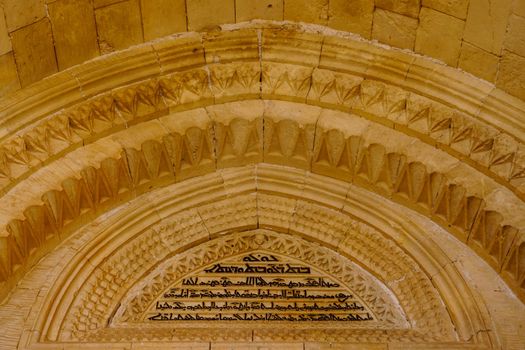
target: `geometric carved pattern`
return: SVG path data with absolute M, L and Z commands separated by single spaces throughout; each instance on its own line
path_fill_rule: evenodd
M 355 326 L 372 332 L 372 338 L 387 340 L 444 341 L 453 339 L 450 321 L 433 286 L 424 273 L 417 268 L 411 258 L 392 242 L 384 239 L 379 233 L 371 228 L 353 221 L 346 217 L 345 222 L 353 229 L 352 238 L 343 250 L 344 254 L 373 269 L 374 275 L 389 279 L 383 287 L 372 277 L 342 256 L 336 255 L 329 249 L 293 236 L 260 230 L 225 235 L 166 259 L 170 254 L 166 247 L 175 250 L 180 246 L 168 243 L 174 238 L 181 236 L 186 237 L 178 244 L 187 244 L 195 225 L 180 229 L 177 224 L 172 225 L 160 235 L 156 229 L 146 231 L 103 262 L 79 292 L 64 325 L 71 324 L 73 328 L 63 329 L 61 339 L 65 341 L 127 341 L 135 328 L 145 342 L 155 336 L 168 339 L 186 339 L 187 334 L 195 334 L 196 325 L 177 326 L 178 332 L 174 335 L 169 326 L 145 324 L 140 321 L 150 304 L 175 280 L 203 265 L 211 265 L 222 259 L 259 249 L 278 254 L 284 254 L 302 261 L 308 261 L 332 276 L 336 276 L 362 298 L 376 316 L 379 323 Z M 367 337 L 351 326 L 352 330 L 340 331 L 338 342 Z M 339 327 L 333 324 L 326 326 L 315 324 L 317 330 L 326 329 L 318 335 L 322 338 Z M 191 217 L 184 213 L 171 219 L 174 223 L 183 223 Z M 243 214 L 242 204 L 247 199 L 241 198 L 234 210 L 239 215 Z M 274 340 L 278 337 L 287 337 L 277 331 L 268 336 L 266 340 Z M 275 208 L 272 214 L 260 211 L 261 217 L 279 215 Z M 335 219 L 325 212 L 325 226 Z M 267 332 L 265 325 L 258 325 L 258 332 Z M 382 334 L 372 330 L 377 327 L 384 329 Z M 320 207 L 315 207 L 316 212 L 324 213 Z M 132 276 L 145 276 L 140 281 Z M 205 334 L 198 339 L 209 339 Z M 302 327 L 292 326 L 298 332 Z M 410 321 L 410 327 L 406 322 L 405 317 Z M 213 325 L 222 328 L 228 325 Z M 216 208 L 223 208 L 219 202 Z M 235 339 L 234 333 L 229 339 Z
M 174 73 L 153 81 L 147 81 L 114 91 L 60 113 L 37 125 L 25 134 L 13 136 L 0 144 L 0 187 L 8 189 L 57 154 L 82 143 L 83 140 L 123 128 L 129 123 L 134 124 L 165 113 L 174 106 L 192 106 L 196 103 L 207 105 L 206 101 L 217 102 L 211 98 L 216 95 L 227 100 L 250 97 L 291 99 L 352 112 L 386 126 L 401 130 L 408 129 L 411 135 L 431 144 L 439 144 L 442 148 L 495 178 L 502 184 L 517 192 L 521 199 L 525 199 L 525 192 L 520 187 L 525 178 L 525 160 L 519 152 L 519 143 L 515 139 L 452 109 L 429 99 L 387 84 L 344 73 L 335 73 L 326 69 L 300 67 L 271 62 L 262 64 L 262 83 L 259 82 L 260 70 L 259 65 L 248 63 L 211 66 L 211 78 L 204 68 Z M 259 84 L 263 94 L 253 94 L 259 91 Z M 228 93 L 234 95 L 224 97 Z
M 406 321 L 401 309 L 391 298 L 389 294 L 379 287 L 372 277 L 362 273 L 359 268 L 350 262 L 332 254 L 326 249 L 316 246 L 308 246 L 304 241 L 301 245 L 298 240 L 290 236 L 284 239 L 271 234 L 261 234 L 240 235 L 234 239 L 220 240 L 199 248 L 199 255 L 193 249 L 163 264 L 164 266 L 153 273 L 154 277 L 138 290 L 132 289 L 131 294 L 134 295 L 129 305 L 125 304 L 119 305 L 123 313 L 121 320 L 118 310 L 113 320 L 114 324 L 133 322 L 140 322 L 144 317 L 143 313 L 147 307 L 147 297 L 155 293 L 159 287 L 169 285 L 174 277 L 189 270 L 195 264 L 205 262 L 202 258 L 209 259 L 208 263 L 213 261 L 210 252 L 218 251 L 217 258 L 223 253 L 225 257 L 231 256 L 238 249 L 244 248 L 249 244 L 264 248 L 267 251 L 246 251 L 248 258 L 255 256 L 276 257 L 277 252 L 289 251 L 293 247 L 292 255 L 310 259 L 315 258 L 316 267 L 310 266 L 306 268 L 308 272 L 305 276 L 309 277 L 310 271 L 323 274 L 315 279 L 324 279 L 329 283 L 334 283 L 330 280 L 334 275 L 327 276 L 327 271 L 316 272 L 318 268 L 327 269 L 328 273 L 336 273 L 342 281 L 351 291 L 341 291 L 337 289 L 334 293 L 324 295 L 332 296 L 340 293 L 346 296 L 351 295 L 361 299 L 356 302 L 356 306 L 364 305 L 363 309 L 373 314 L 371 321 L 375 320 L 382 325 L 373 324 L 372 327 L 393 327 L 406 326 Z M 284 265 L 277 262 L 289 260 L 289 257 L 277 257 L 274 264 L 267 264 L 271 268 L 285 266 L 303 266 L 298 260 Z M 287 280 L 282 272 L 279 277 L 285 284 L 292 283 L 304 283 L 307 279 L 298 278 Z M 264 282 L 269 281 L 276 282 L 276 278 L 272 279 L 274 272 L 268 272 L 270 276 L 258 276 L 251 279 L 258 278 Z M 211 266 L 207 266 L 208 271 L 215 267 L 219 269 L 226 263 L 220 261 Z M 201 276 L 193 278 L 203 280 L 207 277 L 201 272 Z M 262 265 L 255 263 L 242 265 L 258 267 Z M 221 244 L 229 244 L 227 251 Z M 229 281 L 231 277 L 225 277 L 221 280 Z M 268 244 L 267 240 L 274 240 L 273 244 Z M 324 288 L 334 288 L 334 286 L 328 286 Z M 237 238 L 240 242 L 234 243 Z
M 87 100 L 56 108 L 60 112 L 39 117 L 39 122 L 3 138 L 0 147 L 0 184 L 5 194 L 38 169 L 75 149 L 115 132 L 174 111 L 248 98 L 287 100 L 351 112 L 371 121 L 408 134 L 447 152 L 514 192 L 520 199 L 524 199 L 525 163 L 523 144 L 513 136 L 478 120 L 473 113 L 460 111 L 413 88 L 377 80 L 343 62 L 352 53 L 328 40 L 323 43 L 323 60 L 309 56 L 324 37 L 317 35 L 296 36 L 271 30 L 241 31 L 224 39 L 220 33 L 203 48 L 201 40 L 157 53 L 163 65 L 161 75 L 129 79 L 132 84 L 109 91 L 85 92 Z M 47 191 L 42 196 L 43 205 L 32 205 L 24 210 L 24 218 L 10 220 L 0 238 L 0 281 L 7 281 L 29 258 L 38 259 L 39 247 L 57 240 L 82 223 L 79 217 L 93 217 L 118 202 L 146 190 L 151 184 L 160 185 L 209 172 L 217 167 L 225 167 L 260 161 L 303 167 L 356 183 L 426 214 L 471 246 L 505 277 L 522 299 L 525 288 L 525 238 L 521 228 L 505 224 L 506 217 L 493 209 L 487 210 L 484 198 L 468 194 L 468 189 L 398 152 L 391 152 L 380 144 L 363 144 L 358 135 L 346 136 L 339 130 L 299 124 L 297 120 L 274 121 L 267 117 L 257 121 L 233 120 L 225 124 L 216 121 L 205 128 L 192 127 L 182 133 L 172 132 L 163 139 L 144 142 L 140 150 L 128 148 L 117 158 L 108 158 L 95 167 L 87 167 L 77 176 L 64 181 L 61 188 Z M 188 58 L 188 54 L 198 52 L 206 59 L 218 55 L 220 63 L 204 63 L 200 58 Z M 342 50 L 337 65 L 333 59 L 334 51 Z M 304 60 L 295 57 L 289 52 L 304 53 Z M 297 45 L 289 45 L 290 36 Z
M 26 220 L 12 220 L 7 227 L 10 236 L 2 238 L 4 252 L 0 266 L 0 279 L 7 280 L 14 269 L 23 264 L 33 251 L 60 232 L 76 227 L 78 218 L 95 214 L 107 206 L 147 189 L 151 184 L 160 185 L 207 173 L 218 167 L 227 167 L 262 161 L 280 164 L 288 164 L 303 168 L 311 168 L 313 172 L 349 181 L 397 201 L 431 217 L 463 241 L 467 241 L 497 270 L 501 269 L 515 281 L 518 288 L 525 288 L 525 260 L 523 256 L 523 243 L 516 240 L 522 235 L 516 228 L 504 224 L 501 215 L 491 210 L 485 210 L 484 199 L 469 194 L 463 186 L 450 182 L 442 173 L 429 171 L 421 162 L 408 160 L 407 156 L 398 152 L 390 152 L 379 143 L 368 144 L 360 135 L 345 137 L 342 131 L 336 129 L 324 130 L 320 125 L 299 123 L 294 120 L 273 121 L 269 116 L 249 121 L 236 117 L 227 124 L 218 121 L 209 123 L 202 128 L 191 127 L 183 134 L 173 132 L 162 136 L 161 141 L 153 140 L 145 141 L 139 149 L 125 148 L 118 159 L 109 158 L 101 162 L 99 168 L 89 167 L 81 171 L 81 178 L 72 178 L 62 182 L 62 189 L 45 193 L 42 198 L 44 205 L 30 207 L 24 213 Z
M 272 252 L 256 250 L 226 261 L 220 261 L 184 277 L 159 296 L 143 317 L 144 322 L 171 322 L 188 325 L 204 321 L 211 321 L 215 324 L 244 321 L 265 323 L 265 321 L 278 322 L 333 322 L 337 323 L 348 322 L 350 326 L 365 322 L 370 326 L 380 320 L 353 290 L 348 289 L 347 285 L 315 267 L 285 256 L 280 256 Z M 356 276 L 348 281 L 349 285 L 355 280 L 366 283 L 362 276 Z M 386 303 L 381 296 L 370 301 Z M 379 290 L 371 289 L 367 295 L 379 294 Z M 350 269 L 348 263 L 342 269 Z M 137 319 L 136 316 L 131 315 L 130 319 Z
M 340 181 L 292 168 L 272 165 L 259 164 L 214 172 L 201 177 L 170 185 L 139 197 L 99 218 L 76 233 L 38 263 L 14 291 L 7 305 L 0 307 L 1 321 L 5 325 L 3 339 L 13 339 L 10 347 L 45 348 L 94 347 L 126 347 L 133 341 L 154 341 L 157 348 L 174 341 L 200 341 L 205 342 L 227 340 L 247 342 L 271 340 L 276 341 L 339 341 L 376 343 L 395 342 L 422 342 L 421 329 L 427 341 L 447 349 L 495 344 L 491 331 L 487 331 L 482 300 L 478 300 L 456 267 L 465 266 L 450 260 L 428 236 L 438 233 L 446 240 L 465 250 L 461 243 L 448 239 L 446 233 L 429 225 L 425 218 L 410 215 L 407 220 L 402 208 L 370 192 Z M 218 239 L 234 239 L 241 231 L 271 228 L 282 239 L 300 240 L 292 247 L 324 247 L 366 269 L 389 289 L 402 308 L 410 325 L 410 330 L 371 331 L 355 329 L 351 332 L 334 329 L 330 331 L 286 328 L 288 333 L 264 329 L 253 332 L 237 328 L 229 332 L 206 329 L 178 332 L 176 327 L 156 332 L 155 327 L 125 328 L 116 325 L 118 304 L 127 295 L 136 295 L 129 288 L 137 285 L 136 281 L 152 280 L 156 266 L 189 250 L 195 251 Z M 96 335 L 98 340 L 76 343 L 71 336 L 77 332 L 70 326 L 77 316 L 85 324 L 82 334 Z M 489 307 L 499 302 L 495 296 L 485 301 Z M 26 330 L 19 340 L 17 331 L 22 325 Z M 13 322 L 13 314 L 28 321 Z M 315 267 L 323 265 L 323 260 L 316 261 L 314 254 Z M 484 269 L 483 273 L 494 275 L 494 271 Z M 86 323 L 90 318 L 107 315 Z

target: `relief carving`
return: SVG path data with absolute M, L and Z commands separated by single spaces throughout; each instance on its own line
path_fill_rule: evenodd
M 118 159 L 108 158 L 101 162 L 99 168 L 87 167 L 81 173 L 81 177 L 64 180 L 60 191 L 54 190 L 43 194 L 44 206 L 33 206 L 25 211 L 25 220 L 16 219 L 9 223 L 7 230 L 11 236 L 3 237 L 0 277 L 6 281 L 12 274 L 12 270 L 23 264 L 32 251 L 45 241 L 68 228 L 77 218 L 91 213 L 107 203 L 115 202 L 129 195 L 136 189 L 146 188 L 151 183 L 166 183 L 208 173 L 218 167 L 235 166 L 262 160 L 279 164 L 289 164 L 308 169 L 310 164 L 314 172 L 349 181 L 405 204 L 431 217 L 462 240 L 467 242 L 496 269 L 503 268 L 504 274 L 519 290 L 525 275 L 525 261 L 519 258 L 510 258 L 510 254 L 517 254 L 513 244 L 522 245 L 516 238 L 522 235 L 518 228 L 507 224 L 499 213 L 487 209 L 483 198 L 470 194 L 464 186 L 451 182 L 442 173 L 429 171 L 427 166 L 417 161 L 409 161 L 407 156 L 399 152 L 390 152 L 385 146 L 367 141 L 359 134 L 346 137 L 342 131 L 308 123 L 299 124 L 296 120 L 273 120 L 271 115 L 249 121 L 235 117 L 225 124 L 220 121 L 206 123 L 203 128 L 193 127 L 187 128 L 184 133 L 170 132 L 156 140 L 145 141 L 139 149 L 125 148 Z
M 154 309 L 159 305 L 177 305 L 177 295 L 184 292 L 187 297 L 185 307 L 192 305 L 194 311 L 198 306 L 195 300 L 202 292 L 194 292 L 195 286 L 200 281 L 210 285 L 205 293 L 207 297 L 216 292 L 225 298 L 224 294 L 231 295 L 237 287 L 222 287 L 217 287 L 217 283 L 225 283 L 229 285 L 246 283 L 247 279 L 232 274 L 221 280 L 214 275 L 225 266 L 240 266 L 248 263 L 238 259 L 257 257 L 257 251 L 264 251 L 265 256 L 274 255 L 278 259 L 284 259 L 281 254 L 285 254 L 293 262 L 292 267 L 301 266 L 305 273 L 313 271 L 314 267 L 317 275 L 321 269 L 326 276 L 340 276 L 335 279 L 328 277 L 332 287 L 337 283 L 348 286 L 349 290 L 337 292 L 347 296 L 351 295 L 360 298 L 354 306 L 368 308 L 373 319 L 355 327 L 378 327 L 386 329 L 407 328 L 406 317 L 418 331 L 411 336 L 421 339 L 447 339 L 450 335 L 450 322 L 446 313 L 436 314 L 440 303 L 430 283 L 426 285 L 427 291 L 415 291 L 414 286 L 417 280 L 419 288 L 425 286 L 423 275 L 411 272 L 402 272 L 398 269 L 409 269 L 413 264 L 407 256 L 390 257 L 381 253 L 375 257 L 378 251 L 402 253 L 393 245 L 388 248 L 384 246 L 384 240 L 372 231 L 362 236 L 353 234 L 353 238 L 348 241 L 346 251 L 364 264 L 380 268 L 375 272 L 387 280 L 399 278 L 406 274 L 406 281 L 400 282 L 394 280 L 387 282 L 388 288 L 392 288 L 399 301 L 393 301 L 391 294 L 371 280 L 370 275 L 364 274 L 354 265 L 344 258 L 335 256 L 326 249 L 287 235 L 283 236 L 267 231 L 258 231 L 235 234 L 216 239 L 162 262 L 158 259 L 166 255 L 167 251 L 155 253 L 154 245 L 162 249 L 166 244 L 160 236 L 155 237 L 149 234 L 132 244 L 116 256 L 110 259 L 99 268 L 105 273 L 93 275 L 88 284 L 93 286 L 93 290 L 80 291 L 70 320 L 65 324 L 73 324 L 72 338 L 66 336 L 70 331 L 63 332 L 64 339 L 98 339 L 106 331 L 101 327 L 113 313 L 112 324 L 116 327 L 131 327 L 137 323 L 143 324 L 151 317 L 164 318 L 177 317 L 174 312 Z M 137 284 L 124 297 L 120 294 L 102 295 L 97 295 L 97 290 L 104 291 L 101 287 L 108 279 L 104 274 L 110 274 L 113 287 L 119 290 L 126 290 L 131 282 Z M 94 294 L 98 300 L 114 300 L 119 295 L 123 298 L 116 313 L 110 308 L 105 310 L 91 300 Z M 133 275 L 140 275 L 142 271 L 146 271 L 157 261 L 158 265 L 149 276 L 138 282 L 128 279 Z M 268 283 L 273 281 L 274 275 L 266 273 L 258 278 L 250 278 L 248 283 Z M 250 288 L 242 287 L 243 298 L 256 297 L 260 292 L 243 293 Z M 295 279 L 287 282 L 309 283 L 301 274 L 296 274 Z M 332 308 L 350 307 L 354 304 L 345 301 L 334 304 Z M 139 258 L 151 255 L 157 256 L 148 264 L 141 267 L 140 262 L 152 260 Z M 217 305 L 218 299 L 213 297 L 215 307 L 226 308 L 225 301 Z M 189 327 L 198 327 L 196 319 L 185 323 Z M 285 300 L 274 300 L 274 306 L 280 301 L 289 306 L 292 302 Z M 433 305 L 432 309 L 422 309 L 417 305 Z M 280 265 L 276 271 L 285 273 L 285 265 Z M 299 264 L 296 259 L 308 261 L 310 265 Z M 365 252 L 375 249 L 374 258 Z M 347 323 L 341 320 L 336 321 L 332 319 L 328 323 Z M 210 303 L 200 304 L 201 307 L 211 308 Z M 180 236 L 184 229 L 179 231 L 173 236 Z M 405 317 L 401 308 L 408 311 Z M 173 283 L 178 280 L 179 284 L 174 287 Z M 319 234 L 324 229 L 320 225 Z M 258 317 L 262 317 L 260 313 L 255 313 Z M 235 264 L 227 263 L 236 260 Z M 192 312 L 193 318 L 197 312 Z M 264 303 L 268 307 L 272 304 Z M 255 289 L 265 288 L 259 286 Z M 137 269 L 131 269 L 136 265 Z
M 338 281 L 315 268 L 287 258 L 262 251 L 254 251 L 249 254 L 222 261 L 187 276 L 164 292 L 145 315 L 143 321 L 175 321 L 179 322 L 196 321 L 212 321 L 216 322 L 231 321 L 345 322 L 374 322 L 374 316 L 355 293 L 347 289 Z
M 231 43 L 219 34 L 205 45 L 219 57 L 219 62 L 214 62 L 215 55 L 208 56 L 208 64 L 179 65 L 147 79 L 141 78 L 110 91 L 102 90 L 95 96 L 87 94 L 86 100 L 57 108 L 29 126 L 3 138 L 0 148 L 0 186 L 6 194 L 40 169 L 72 151 L 111 134 L 172 112 L 248 98 L 290 100 L 331 109 L 350 112 L 370 121 L 409 135 L 437 148 L 486 175 L 523 200 L 525 175 L 524 148 L 519 139 L 478 119 L 476 115 L 425 96 L 426 92 L 377 80 L 346 68 L 343 57 L 337 64 L 327 59 L 320 66 L 318 58 L 309 54 L 322 46 L 329 52 L 340 47 L 316 35 L 287 37 L 285 33 L 255 30 L 244 36 L 250 40 L 251 55 L 248 60 L 237 47 L 229 52 Z M 296 120 L 274 121 L 265 117 L 249 126 L 241 120 L 222 125 L 211 123 L 208 128 L 196 127 L 166 135 L 162 140 L 149 140 L 139 149 L 123 148 L 120 156 L 108 158 L 95 167 L 87 167 L 74 176 L 65 177 L 61 187 L 43 192 L 41 202 L 29 205 L 5 224 L 0 241 L 0 280 L 6 281 L 15 276 L 14 271 L 23 268 L 35 250 L 54 237 L 67 236 L 81 216 L 130 197 L 135 190 L 144 191 L 147 183 L 164 184 L 203 174 L 222 166 L 244 165 L 246 154 L 252 155 L 250 162 L 254 163 L 263 157 L 266 162 L 296 166 L 356 183 L 430 216 L 472 247 L 505 277 L 513 289 L 523 298 L 525 267 L 521 252 L 524 246 L 521 227 L 506 222 L 509 213 L 500 213 L 480 196 L 470 194 L 464 185 L 449 182 L 444 175 L 379 144 L 364 144 L 358 135 L 347 136 L 339 130 L 317 128 L 315 124 L 299 125 Z M 291 51 L 308 53 L 308 62 L 301 66 L 285 57 Z M 177 46 L 175 39 L 173 46 L 181 51 L 176 54 L 187 55 L 196 47 Z M 236 158 L 231 163 L 219 161 L 226 156 Z M 291 37 L 299 46 L 288 47 Z

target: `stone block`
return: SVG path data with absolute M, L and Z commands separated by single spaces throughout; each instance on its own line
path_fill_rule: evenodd
M 305 347 L 304 350 L 388 350 L 388 344 L 361 343 L 333 343 L 329 344 L 323 343 L 305 343 Z
M 112 4 L 117 3 L 123 1 L 121 0 L 94 0 L 94 8 L 98 8 L 111 5 Z
M 175 70 L 179 70 L 182 68 L 199 66 L 205 64 L 202 39 L 200 35 L 196 33 L 182 37 L 172 38 L 154 43 L 153 46 L 163 71 L 163 72 L 167 74 Z
M 92 58 L 98 56 L 99 52 L 97 40 L 97 35 L 92 4 L 90 0 L 60 0 L 49 4 L 48 8 L 52 26 L 54 33 L 58 34 L 54 36 L 55 42 L 55 47 L 59 69 L 64 69 Z
M 375 3 L 376 7 L 395 12 L 401 14 L 416 18 L 418 17 L 420 10 L 420 0 L 376 0 Z
M 352 1 L 342 0 L 330 0 L 328 25 L 333 28 L 359 34 L 365 38 L 369 39 L 371 34 L 372 23 L 374 7 L 374 2 L 371 0 L 356 0 Z
M 501 52 L 509 15 L 511 10 L 512 0 L 486 0 L 482 1 L 471 1 L 465 26 L 464 39 L 482 49 L 499 55 Z
M 456 67 L 460 52 L 462 35 L 465 22 L 456 18 L 428 8 L 422 8 L 420 15 L 420 24 L 416 33 L 415 51 L 438 59 L 442 60 L 449 65 Z
M 188 31 L 194 31 L 209 30 L 222 24 L 231 23 L 235 23 L 235 9 L 234 0 L 187 0 L 186 4 L 188 20 Z
M 102 54 L 125 48 L 143 42 L 143 37 L 140 13 L 138 0 L 128 0 L 95 10 L 95 14 L 98 31 L 100 49 Z
M 285 1 L 284 6 L 284 20 L 303 22 L 311 23 L 322 24 L 326 25 L 328 20 L 328 0 L 299 0 L 295 1 Z
M 388 343 L 388 350 L 463 350 L 467 349 L 472 350 L 488 350 L 488 348 L 483 346 L 476 344 L 472 346 L 468 345 L 448 343 L 424 344 L 397 343 Z
M 254 19 L 277 20 L 283 20 L 283 0 L 266 0 L 262 1 L 244 0 L 236 0 L 236 22 L 240 22 L 247 21 Z
M 292 164 L 294 167 L 308 170 L 310 163 L 310 155 L 309 150 L 313 147 L 308 140 L 312 140 L 315 130 L 315 125 L 321 110 L 317 107 L 313 107 L 287 102 L 267 101 L 264 116 L 265 123 L 264 136 L 265 140 L 264 155 L 264 162 L 275 164 L 288 165 Z M 288 113 L 286 108 L 290 108 Z
M 264 103 L 259 100 L 248 100 L 250 101 L 236 102 L 207 107 L 208 114 L 213 121 L 216 141 L 216 146 L 217 168 L 225 168 L 239 166 L 247 164 L 256 164 L 262 162 L 262 152 L 263 148 L 262 131 L 263 125 L 262 118 L 264 110 Z
M 509 19 L 509 23 L 507 31 L 505 38 L 504 45 L 505 49 L 513 52 L 521 56 L 525 56 L 525 18 L 513 15 L 511 15 Z
M 525 71 L 523 67 L 525 67 L 525 57 L 520 56 L 508 51 L 504 51 L 500 63 L 499 72 L 496 85 L 507 92 L 522 99 L 525 99 Z
M 12 50 L 11 42 L 10 38 L 8 34 L 6 21 L 5 20 L 5 16 L 2 8 L 0 6 L 0 55 L 2 55 Z
M 463 42 L 458 66 L 462 69 L 483 79 L 493 82 L 495 78 L 499 61 L 499 57 L 470 44 L 466 42 Z
M 422 5 L 455 17 L 462 19 L 466 19 L 468 10 L 469 0 L 422 0 Z
M 515 14 L 519 16 L 525 17 L 525 1 L 521 0 L 515 0 L 513 4 L 512 11 Z
M 142 19 L 144 34 L 144 40 L 147 41 L 174 33 L 186 31 L 187 27 L 186 20 L 186 13 L 185 0 L 141 0 Z
M 372 38 L 395 47 L 404 48 L 413 50 L 415 42 L 418 23 L 418 20 L 414 18 L 398 14 L 397 13 L 377 8 L 374 13 L 373 27 L 372 32 Z
M 206 34 L 203 39 L 203 43 L 205 50 L 205 54 L 207 63 L 225 63 L 237 61 L 259 62 L 259 41 L 257 31 L 249 29 L 243 29 L 245 30 L 227 31 L 216 32 Z M 225 49 L 226 44 L 228 48 Z
M 0 96 L 3 96 L 12 91 L 18 90 L 20 88 L 20 84 L 18 78 L 16 66 L 13 54 L 12 52 L 5 54 L 0 56 Z
M 166 342 L 156 342 L 153 344 L 137 343 L 133 343 L 131 349 L 134 350 L 160 350 L 158 349 L 167 350 L 210 350 L 210 343 L 190 343 Z
M 51 25 L 47 18 L 11 33 L 12 37 L 12 43 L 16 60 L 20 82 L 22 87 L 26 86 L 43 78 L 57 71 L 57 65 L 53 43 L 53 39 Z
M 298 63 L 305 66 L 314 66 L 318 65 L 321 51 L 322 43 L 321 37 L 308 33 L 298 33 L 294 31 L 290 31 L 269 29 L 263 29 L 262 40 L 262 57 L 263 61 L 268 61 L 292 63 Z
M 304 350 L 303 343 L 283 343 L 271 342 L 267 343 L 259 342 L 253 343 L 240 343 L 236 344 L 216 343 L 211 343 L 211 350 L 276 350 L 280 349 L 295 350 Z
M 46 16 L 46 12 L 44 0 L 5 0 L 3 3 L 3 9 L 5 13 L 5 17 L 8 31 L 10 32 L 38 21 Z

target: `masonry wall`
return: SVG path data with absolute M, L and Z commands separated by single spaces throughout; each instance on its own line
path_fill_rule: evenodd
M 212 30 L 222 24 L 241 22 L 256 19 L 305 22 L 328 26 L 334 29 L 355 33 L 366 39 L 372 39 L 391 46 L 409 50 L 438 59 L 453 67 L 457 67 L 493 83 L 499 88 L 521 99 L 525 98 L 525 0 L 476 1 L 462 0 L 351 0 L 115 0 L 4 0 L 0 7 L 0 96 L 18 90 L 54 73 L 93 58 L 174 33 L 189 31 Z

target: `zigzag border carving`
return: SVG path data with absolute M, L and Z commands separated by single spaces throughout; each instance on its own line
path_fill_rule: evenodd
M 145 285 L 138 283 L 136 288 L 127 293 L 134 298 L 121 300 L 102 307 L 93 303 L 90 296 L 97 295 L 99 300 L 114 300 L 119 290 L 128 290 L 130 285 L 138 282 L 122 276 L 142 275 L 142 272 L 151 269 L 150 265 L 140 266 L 138 257 L 150 254 L 153 246 L 162 246 L 162 241 L 177 242 L 169 248 L 176 249 L 181 244 L 180 236 L 187 236 L 177 224 L 177 230 L 163 232 L 162 236 L 150 231 L 134 240 L 126 247 L 107 259 L 97 272 L 89 278 L 88 289 L 79 290 L 76 304 L 71 310 L 68 318 L 72 326 L 73 340 L 113 340 L 126 341 L 129 332 L 127 328 L 134 328 L 134 320 L 165 286 L 197 264 L 208 263 L 222 257 L 250 249 L 263 245 L 276 252 L 292 252 L 293 256 L 312 259 L 332 273 L 343 276 L 373 303 L 380 299 L 392 298 L 377 292 L 371 293 L 372 283 L 339 263 L 344 259 L 331 255 L 330 250 L 289 235 L 278 234 L 262 230 L 250 231 L 237 234 L 222 236 L 189 250 L 192 254 L 183 253 L 175 257 L 176 263 L 169 263 L 166 272 L 153 274 L 154 278 Z M 408 319 L 417 326 L 404 332 L 398 329 L 404 327 L 396 317 L 396 310 L 391 310 L 389 306 L 384 306 L 379 312 L 390 320 L 386 325 L 383 337 L 389 340 L 396 339 L 411 339 L 415 341 L 449 341 L 454 338 L 449 317 L 431 283 L 421 270 L 413 271 L 414 263 L 410 257 L 390 241 L 384 241 L 379 233 L 367 226 L 367 232 L 355 232 L 346 249 L 352 257 L 361 261 L 371 259 L 365 252 L 384 244 L 390 248 L 372 258 L 374 271 L 382 276 L 405 275 L 406 279 L 401 282 L 391 281 L 385 282 L 396 294 L 402 307 L 408 314 Z M 116 303 L 120 303 L 123 313 L 118 310 L 114 317 L 118 321 L 110 337 L 105 328 L 99 326 L 107 324 L 107 319 Z M 251 208 L 243 208 L 246 198 L 240 196 L 234 209 L 241 210 L 237 215 L 252 216 Z M 348 332 L 342 332 L 340 341 L 352 339 L 355 328 Z M 185 213 L 172 218 L 178 222 L 185 222 L 189 216 Z M 280 214 L 274 209 L 268 208 L 263 216 Z M 325 223 L 329 225 L 331 215 L 325 212 Z M 100 287 L 108 283 L 115 286 L 111 289 Z M 418 305 L 434 305 L 431 309 Z M 159 334 L 163 334 L 162 329 L 157 329 Z M 156 253 L 158 257 L 167 253 L 163 251 L 160 255 Z M 229 216 L 220 215 L 226 220 Z M 414 284 L 419 286 L 416 292 Z
M 523 200 L 525 196 L 525 149 L 520 137 L 523 128 L 516 122 L 520 107 L 513 108 L 510 102 L 461 85 L 461 76 L 454 81 L 454 91 L 426 72 L 436 65 L 418 66 L 410 57 L 365 47 L 351 40 L 296 31 L 256 28 L 170 39 L 150 47 L 127 51 L 104 62 L 90 62 L 76 68 L 34 88 L 33 95 L 2 101 L 3 126 L 15 134 L 4 134 L 0 148 L 0 185 L 4 194 L 37 170 L 77 148 L 120 130 L 173 112 L 247 98 L 290 100 L 349 112 L 417 138 L 448 153 L 511 190 Z M 360 140 L 354 136 L 347 138 L 333 129 L 312 139 L 311 126 L 293 132 L 296 148 L 291 148 L 285 132 L 279 136 L 280 125 L 295 121 L 278 121 L 274 139 L 268 131 L 253 144 L 253 136 L 224 141 L 227 151 L 213 145 L 246 128 L 246 120 L 228 124 L 228 131 L 222 134 L 218 123 L 212 128 L 214 141 L 210 140 L 210 129 L 190 128 L 184 135 L 173 133 L 161 142 L 153 140 L 144 143 L 141 150 L 127 149 L 120 158 L 107 158 L 99 166 L 83 169 L 81 176 L 64 181 L 62 188 L 46 192 L 43 196 L 44 205 L 29 206 L 24 212 L 24 218 L 12 220 L 0 238 L 0 279 L 7 282 L 2 288 L 4 294 L 23 271 L 18 268 L 39 257 L 40 247 L 53 246 L 85 219 L 155 186 L 206 173 L 216 168 L 261 161 L 303 167 L 322 174 L 332 172 L 337 177 L 368 188 L 427 215 L 470 245 L 503 275 L 522 299 L 525 286 L 525 238 L 518 228 L 505 224 L 505 217 L 493 210 L 485 210 L 484 199 L 467 194 L 466 189 L 417 162 L 409 162 L 402 154 L 387 152 L 380 144 L 360 148 Z M 480 95 L 489 102 L 479 104 Z M 268 122 L 264 130 L 272 129 Z
M 78 147 L 129 126 L 176 111 L 248 98 L 260 98 L 289 100 L 349 112 L 417 138 L 430 145 L 438 148 L 467 163 L 509 189 L 525 201 L 525 145 L 514 138 L 465 114 L 425 97 L 388 84 L 354 75 L 323 69 L 271 62 L 263 62 L 261 71 L 258 63 L 242 63 L 218 64 L 173 74 L 112 91 L 54 115 L 25 132 L 4 139 L 0 145 L 0 188 L 5 192 L 46 164 Z
M 183 135 L 172 131 L 159 140 L 148 140 L 143 143 L 140 150 L 131 148 L 123 149 L 120 157 L 104 159 L 98 167 L 88 167 L 81 171 L 79 178 L 70 178 L 62 182 L 62 189 L 45 192 L 42 197 L 43 205 L 31 206 L 24 211 L 24 219 L 11 220 L 7 228 L 7 234 L 0 238 L 0 279 L 8 282 L 17 270 L 39 254 L 40 248 L 63 239 L 87 219 L 153 188 L 214 171 L 215 169 L 262 162 L 290 165 L 311 170 L 316 173 L 341 179 L 373 191 L 428 216 L 473 248 L 495 269 L 499 272 L 523 300 L 525 288 L 525 235 L 514 227 L 505 224 L 503 216 L 495 211 L 485 209 L 485 200 L 469 194 L 464 187 L 451 181 L 443 174 L 431 171 L 422 163 L 408 160 L 405 154 L 387 151 L 381 144 L 366 145 L 359 136 L 345 137 L 341 130 L 317 130 L 313 124 L 300 124 L 293 120 L 276 121 L 266 117 L 249 121 L 235 117 L 228 123 L 214 122 L 201 128 L 190 126 Z M 261 136 L 261 125 L 265 126 Z

